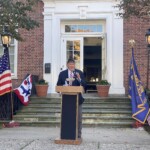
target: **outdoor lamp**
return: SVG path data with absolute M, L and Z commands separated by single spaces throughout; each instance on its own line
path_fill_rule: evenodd
M 4 27 L 4 30 L 2 34 L 1 33 L 1 37 L 2 43 L 4 47 L 8 47 L 11 42 L 11 35 L 12 34 L 8 33 L 7 27 Z
M 145 36 L 146 37 L 146 41 L 148 45 L 146 46 L 150 47 L 150 30 L 149 28 Z

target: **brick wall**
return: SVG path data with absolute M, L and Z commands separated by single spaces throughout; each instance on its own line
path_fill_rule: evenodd
M 21 30 L 19 31 L 21 34 L 24 40 L 23 42 L 19 42 L 18 45 L 18 66 L 17 75 L 18 79 L 14 80 L 13 81 L 13 87 L 17 87 L 22 81 L 28 72 L 29 73 L 34 75 L 38 75 L 40 79 L 41 78 L 43 74 L 43 50 L 44 45 L 43 40 L 44 42 L 43 16 L 42 11 L 43 13 L 43 4 L 41 1 L 35 9 L 35 13 L 33 13 L 31 14 L 32 18 L 36 20 L 40 23 L 40 27 L 34 29 L 29 31 L 25 30 Z
M 147 31 L 148 28 L 150 28 L 150 18 L 149 20 L 145 19 L 132 18 L 130 19 L 124 19 L 124 84 L 126 91 L 126 95 L 128 92 L 128 80 L 131 55 L 131 48 L 129 42 L 130 39 L 134 39 L 136 43 L 135 45 L 134 52 L 135 59 L 137 64 L 138 70 L 140 74 L 142 82 L 143 82 L 145 88 L 147 85 L 147 72 L 148 54 L 148 50 L 145 35 Z

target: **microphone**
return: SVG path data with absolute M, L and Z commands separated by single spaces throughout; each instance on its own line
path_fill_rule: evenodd
M 74 71 L 73 70 L 74 78 L 77 78 L 77 73 L 78 72 Z

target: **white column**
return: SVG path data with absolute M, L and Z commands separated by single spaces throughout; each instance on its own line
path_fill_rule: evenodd
M 54 8 L 51 4 L 51 3 L 48 2 L 43 0 L 44 4 L 44 10 L 43 14 L 44 16 L 44 62 L 43 66 L 44 64 L 43 68 L 45 65 L 45 63 L 50 63 L 52 68 L 52 24 L 53 18 Z M 52 76 L 52 71 L 51 69 L 51 73 L 45 73 L 45 69 L 44 68 L 43 73 L 44 78 L 48 83 L 49 81 L 49 86 L 48 93 L 50 93 L 52 86 L 52 78 L 51 80 Z
M 125 94 L 125 89 L 123 83 L 124 85 L 123 68 L 123 19 L 119 18 L 118 19 L 115 15 L 113 19 L 112 34 L 112 55 L 112 60 L 111 71 L 112 75 L 110 93 L 108 94 Z

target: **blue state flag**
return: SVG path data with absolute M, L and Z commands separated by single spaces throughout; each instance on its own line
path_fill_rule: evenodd
M 134 51 L 132 47 L 132 56 L 130 66 L 129 83 L 129 96 L 131 100 L 132 106 L 132 118 L 133 118 L 140 122 L 144 124 L 146 120 L 150 110 L 149 107 L 148 101 L 145 93 L 143 85 L 141 81 L 139 73 L 137 67 L 134 57 Z

